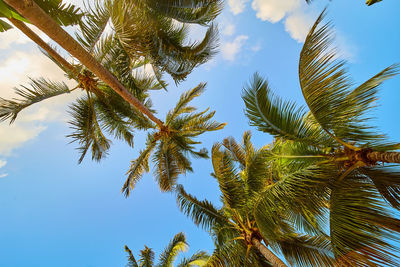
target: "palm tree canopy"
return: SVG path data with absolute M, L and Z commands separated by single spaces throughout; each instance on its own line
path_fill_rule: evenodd
M 181 233 L 176 234 L 162 253 L 159 258 L 158 263 L 154 263 L 155 255 L 154 251 L 146 246 L 143 250 L 140 251 L 140 257 L 137 262 L 128 246 L 125 246 L 125 250 L 128 254 L 128 265 L 126 266 L 133 267 L 172 267 L 178 255 L 182 252 L 186 252 L 189 246 L 187 244 L 185 235 Z M 204 266 L 207 261 L 209 257 L 207 253 L 203 251 L 198 251 L 189 258 L 183 258 L 177 266 L 180 267 L 192 267 L 196 266 L 200 267 Z
M 281 166 L 276 162 L 269 160 L 271 153 L 271 146 L 267 146 L 257 149 L 250 143 L 250 133 L 246 132 L 243 137 L 242 144 L 238 144 L 233 138 L 227 138 L 220 144 L 214 144 L 212 151 L 213 176 L 217 179 L 221 192 L 222 208 L 218 208 L 206 200 L 200 201 L 193 196 L 185 192 L 182 186 L 178 186 L 177 191 L 178 204 L 183 212 L 192 219 L 195 223 L 212 232 L 216 248 L 211 259 L 211 266 L 223 266 L 226 262 L 234 263 L 238 266 L 268 266 L 268 262 L 250 242 L 253 238 L 259 240 L 276 252 L 283 254 L 288 262 L 300 266 L 307 266 L 316 262 L 322 266 L 333 262 L 333 253 L 329 239 L 323 231 L 324 213 L 320 208 L 325 203 L 324 192 L 319 192 L 311 186 L 305 190 L 307 194 L 295 190 L 301 180 L 312 179 L 305 174 L 306 168 L 300 169 L 289 166 Z M 300 204 L 307 201 L 313 204 Z
M 59 24 L 65 26 L 73 25 L 78 23 L 83 15 L 78 7 L 71 4 L 62 3 L 62 0 L 35 0 L 36 5 L 37 4 Z M 0 18 L 11 18 L 23 21 L 23 22 L 30 22 L 22 16 L 16 11 L 11 7 L 6 4 L 3 0 L 0 0 Z M 6 31 L 12 28 L 12 26 L 4 21 L 5 20 L 0 19 L 0 32 Z
M 299 68 L 300 85 L 309 110 L 304 107 L 297 107 L 294 103 L 283 100 L 273 94 L 267 81 L 256 74 L 250 84 L 245 88 L 243 96 L 246 106 L 246 112 L 251 124 L 259 129 L 272 135 L 276 138 L 269 157 L 276 164 L 280 164 L 280 169 L 293 169 L 294 173 L 279 181 L 271 188 L 269 197 L 260 201 L 260 210 L 256 211 L 261 221 L 265 208 L 269 209 L 276 203 L 284 203 L 290 200 L 292 206 L 284 207 L 292 210 L 294 205 L 307 219 L 309 211 L 323 219 L 325 210 L 329 216 L 330 239 L 336 262 L 345 265 L 360 263 L 367 265 L 384 263 L 390 266 L 395 266 L 398 260 L 396 254 L 398 249 L 393 247 L 389 241 L 398 242 L 399 220 L 393 218 L 384 199 L 395 208 L 399 208 L 400 195 L 399 172 L 395 167 L 384 167 L 369 159 L 369 153 L 395 153 L 399 145 L 388 141 L 384 135 L 376 133 L 375 128 L 366 123 L 370 120 L 367 112 L 374 107 L 379 84 L 399 73 L 399 65 L 393 65 L 383 70 L 362 84 L 354 88 L 347 74 L 344 61 L 336 60 L 337 56 L 330 48 L 332 40 L 332 32 L 329 24 L 320 25 L 326 12 L 323 12 L 309 32 L 300 55 Z M 264 230 L 274 229 L 267 225 Z

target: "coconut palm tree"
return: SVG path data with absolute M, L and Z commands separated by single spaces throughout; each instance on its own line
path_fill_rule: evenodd
M 143 250 L 140 251 L 140 257 L 137 262 L 131 250 L 125 244 L 125 250 L 128 254 L 128 267 L 151 267 L 155 266 L 160 267 L 172 267 L 174 262 L 179 254 L 186 251 L 188 248 L 185 235 L 182 233 L 177 233 L 174 237 L 170 242 L 161 255 L 157 264 L 154 263 L 154 259 L 155 255 L 154 251 L 146 246 Z M 204 266 L 207 261 L 209 257 L 205 251 L 199 251 L 194 254 L 189 258 L 183 258 L 177 266 L 179 267 Z
M 208 154 L 207 150 L 203 149 L 196 151 L 194 145 L 201 143 L 193 139 L 205 132 L 218 130 L 223 128 L 226 124 L 210 121 L 216 112 L 208 112 L 208 109 L 201 112 L 195 113 L 196 108 L 189 105 L 190 101 L 199 96 L 204 90 L 206 84 L 201 84 L 182 95 L 174 108 L 167 113 L 165 120 L 165 128 L 157 129 L 155 125 L 148 121 L 149 129 L 154 129 L 154 131 L 148 134 L 145 149 L 141 151 L 137 159 L 133 160 L 128 173 L 128 177 L 122 189 L 126 196 L 129 196 L 130 190 L 132 190 L 145 172 L 149 172 L 149 159 L 151 154 L 153 154 L 152 159 L 155 164 L 155 169 L 154 174 L 159 186 L 162 191 L 172 191 L 176 184 L 177 178 L 179 174 L 184 174 L 188 171 L 192 171 L 191 163 L 188 157 L 189 155 L 199 158 L 207 158 Z
M 400 209 L 400 174 L 395 165 L 382 165 L 386 163 L 400 163 L 399 145 L 388 141 L 384 135 L 376 133 L 376 129 L 367 124 L 369 119 L 366 114 L 374 105 L 379 84 L 399 73 L 398 65 L 393 65 L 385 69 L 359 86 L 353 89 L 344 67 L 346 62 L 336 60 L 335 51 L 329 49 L 333 39 L 329 24 L 319 26 L 325 15 L 324 11 L 309 32 L 300 55 L 299 70 L 300 85 L 309 111 L 302 107 L 298 107 L 292 102 L 282 100 L 273 94 L 267 81 L 256 74 L 250 84 L 245 89 L 243 95 L 247 115 L 252 125 L 277 138 L 270 158 L 284 165 L 309 168 L 309 176 L 314 178 L 296 182 L 296 187 L 290 187 L 296 193 L 292 196 L 275 194 L 274 202 L 289 199 L 298 206 L 308 204 L 297 201 L 294 196 L 298 191 L 306 193 L 309 186 L 313 185 L 328 193 L 329 197 L 330 234 L 336 261 L 344 265 L 357 264 L 361 265 L 386 264 L 392 266 L 397 265 L 393 251 L 397 251 L 388 240 L 398 240 L 398 234 L 400 221 L 392 217 L 383 199 L 390 203 L 392 207 Z
M 290 191 L 284 191 L 297 179 L 311 179 L 307 175 L 297 168 L 286 168 L 268 160 L 270 153 L 270 146 L 265 146 L 259 149 L 254 148 L 250 141 L 250 133 L 246 132 L 243 137 L 243 141 L 240 145 L 232 138 L 225 139 L 222 145 L 217 143 L 213 146 L 212 153 L 213 175 L 218 182 L 221 193 L 222 207 L 218 208 L 206 200 L 201 201 L 186 192 L 182 186 L 178 186 L 177 191 L 178 204 L 183 212 L 196 223 L 212 233 L 216 248 L 209 262 L 210 266 L 286 266 L 283 260 L 278 257 L 276 253 L 282 254 L 291 266 L 331 266 L 334 260 L 329 238 L 323 231 L 324 210 L 320 208 L 325 202 L 326 192 L 314 190 L 310 185 L 306 196 L 297 192 L 298 202 L 307 201 L 317 204 L 314 208 L 303 206 L 292 206 L 292 202 L 267 202 L 271 195 L 280 194 L 283 199 L 286 194 L 291 195 Z M 271 205 L 266 207 L 266 202 Z
M 92 151 L 92 159 L 99 160 L 107 154 L 111 142 L 106 136 L 105 132 L 125 141 L 133 147 L 133 129 L 147 130 L 152 129 L 156 130 L 150 135 L 163 136 L 162 143 L 166 150 L 159 149 L 159 160 L 168 155 L 174 164 L 179 161 L 178 169 L 173 167 L 165 169 L 160 167 L 159 181 L 164 181 L 161 190 L 170 190 L 178 174 L 191 169 L 186 153 L 201 157 L 206 157 L 206 151 L 195 152 L 192 138 L 207 131 L 220 129 L 224 125 L 209 121 L 215 113 L 206 111 L 200 114 L 192 114 L 185 117 L 186 121 L 178 115 L 192 112 L 196 109 L 192 107 L 186 107 L 187 103 L 178 103 L 177 112 L 165 123 L 154 116 L 148 96 L 148 90 L 159 89 L 166 85 L 161 81 L 147 76 L 143 77 L 136 75 L 133 70 L 150 62 L 145 56 L 135 57 L 127 53 L 116 33 L 103 33 L 110 20 L 112 11 L 110 0 L 104 6 L 98 2 L 94 7 L 89 7 L 84 20 L 80 22 L 80 32 L 77 36 L 77 46 L 89 55 L 91 62 L 98 65 L 105 71 L 104 66 L 112 77 L 106 76 L 112 80 L 111 84 L 101 80 L 83 64 L 72 64 L 63 59 L 55 50 L 46 44 L 24 24 L 20 27 L 29 36 L 38 43 L 45 52 L 66 74 L 69 78 L 76 81 L 77 87 L 70 89 L 66 84 L 49 81 L 42 78 L 31 81 L 31 88 L 18 89 L 17 93 L 22 99 L 7 100 L 0 98 L 0 120 L 10 119 L 14 121 L 20 111 L 33 104 L 51 97 L 70 92 L 79 88 L 86 92 L 86 96 L 79 98 L 71 107 L 72 122 L 70 122 L 74 131 L 69 137 L 79 143 L 81 155 L 79 162 L 81 162 L 88 151 Z M 190 94 L 188 101 L 202 91 L 205 85 L 201 84 Z M 129 192 L 129 186 L 133 187 L 133 179 L 130 174 L 123 190 Z M 175 144 L 180 148 L 172 149 L 166 142 Z M 169 174 L 170 185 L 163 179 Z M 173 156 L 164 154 L 177 150 Z M 175 125 L 178 123 L 186 123 L 185 127 Z M 122 90 L 122 96 L 120 91 L 115 91 L 115 86 Z M 181 133 L 176 133 L 179 127 L 183 128 Z M 133 177 L 137 175 L 135 170 L 131 171 Z M 185 107 L 181 111 L 179 104 Z M 186 12 L 189 16 L 190 7 Z M 183 120 L 175 123 L 176 119 Z M 168 138 L 174 139 L 169 142 Z

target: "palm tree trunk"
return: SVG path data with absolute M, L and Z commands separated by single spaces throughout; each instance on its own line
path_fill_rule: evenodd
M 19 20 L 12 18 L 7 19 L 17 28 L 21 31 L 30 39 L 34 42 L 45 51 L 59 63 L 69 71 L 72 73 L 76 73 L 76 69 L 59 54 L 49 45 L 44 41 L 35 33 L 28 27 L 27 27 L 25 23 Z
M 265 246 L 256 238 L 253 237 L 251 240 L 252 245 L 256 248 L 257 248 L 260 253 L 274 266 L 279 267 L 287 267 L 287 265 L 280 259 L 270 250 Z
M 400 152 L 381 152 L 376 151 L 372 152 L 368 152 L 366 155 L 368 159 L 374 162 L 378 162 L 395 163 L 400 163 Z
M 23 16 L 26 18 L 34 25 L 56 42 L 79 61 L 123 98 L 144 114 L 151 120 L 158 125 L 159 128 L 164 128 L 164 123 L 156 117 L 136 98 L 106 69 L 92 56 L 74 39 L 65 31 L 50 17 L 32 0 L 5 0 L 5 2 L 19 12 Z

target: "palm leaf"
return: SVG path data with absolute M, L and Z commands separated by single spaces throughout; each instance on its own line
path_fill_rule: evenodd
M 127 267 L 139 267 L 137 263 L 135 258 L 134 257 L 131 250 L 130 250 L 128 246 L 125 245 L 125 250 L 128 254 L 128 262 Z
M 305 120 L 306 113 L 303 107 L 298 108 L 293 102 L 285 101 L 273 94 L 266 80 L 262 79 L 256 72 L 251 83 L 245 89 L 242 97 L 246 106 L 246 115 L 250 120 L 250 124 L 257 127 L 258 130 L 268 133 L 276 137 L 284 138 L 288 140 L 299 141 L 311 144 L 322 142 L 326 139 L 319 128 L 316 128 Z
M 0 32 L 4 32 L 12 28 L 12 26 L 4 21 L 0 19 Z
M 389 217 L 389 212 L 372 185 L 363 181 L 353 175 L 353 177 L 349 177 L 333 188 L 330 203 L 330 233 L 333 249 L 337 263 L 345 265 L 351 265 L 355 264 L 371 266 L 375 265 L 396 266 L 399 260 L 398 255 L 399 250 L 391 245 L 394 242 L 399 242 L 399 236 L 392 231 L 394 218 Z M 397 226 L 400 222 L 397 219 Z
M 195 224 L 200 226 L 205 229 L 210 229 L 213 225 L 218 224 L 225 224 L 227 219 L 224 217 L 223 213 L 212 205 L 213 204 L 206 200 L 201 201 L 191 195 L 187 193 L 181 185 L 177 185 L 176 190 L 178 206 L 183 213 L 192 219 Z
M 154 259 L 155 256 L 153 250 L 145 246 L 146 247 L 142 250 L 140 252 L 139 266 L 142 267 L 153 267 Z
M 178 267 L 188 267 L 197 266 L 201 267 L 205 266 L 210 256 L 205 252 L 203 251 L 199 251 L 194 254 L 189 258 L 183 258 L 177 266 Z
M 184 234 L 183 233 L 179 233 L 174 236 L 174 237 L 170 242 L 169 244 L 164 250 L 160 257 L 158 265 L 160 267 L 172 267 L 175 260 L 180 252 L 184 252 L 188 249 L 188 245 L 186 242 L 186 238 Z
M 22 89 L 15 89 L 16 94 L 23 99 L 17 99 L 7 100 L 0 97 L 0 121 L 3 121 L 9 118 L 11 123 L 16 119 L 20 111 L 27 107 L 46 99 L 63 94 L 72 92 L 64 82 L 55 82 L 47 80 L 43 78 L 38 79 L 30 79 L 30 84 L 29 82 L 31 88 L 23 86 L 22 85 Z

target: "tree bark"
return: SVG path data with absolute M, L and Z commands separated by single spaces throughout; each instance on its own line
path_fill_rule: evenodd
M 71 72 L 73 73 L 77 70 L 59 54 L 49 45 L 44 41 L 23 22 L 19 20 L 12 18 L 7 19 L 17 28 L 21 31 L 30 39 L 34 42 L 51 56 L 59 63 Z
M 252 245 L 256 248 L 257 248 L 260 253 L 274 266 L 279 267 L 287 267 L 287 265 L 280 259 L 270 250 L 265 246 L 261 243 L 261 241 L 256 238 L 253 237 L 251 240 Z
M 378 162 L 395 163 L 400 163 L 400 152 L 383 152 L 373 151 L 375 152 L 370 152 L 366 155 L 368 159 L 374 162 Z
M 124 99 L 145 115 L 151 120 L 158 125 L 159 128 L 164 128 L 164 123 L 156 117 L 136 98 L 106 69 L 92 56 L 74 39 L 65 31 L 50 17 L 32 0 L 5 0 L 5 2 L 16 10 L 38 28 L 56 42 L 85 66 L 99 78 L 108 85 Z

